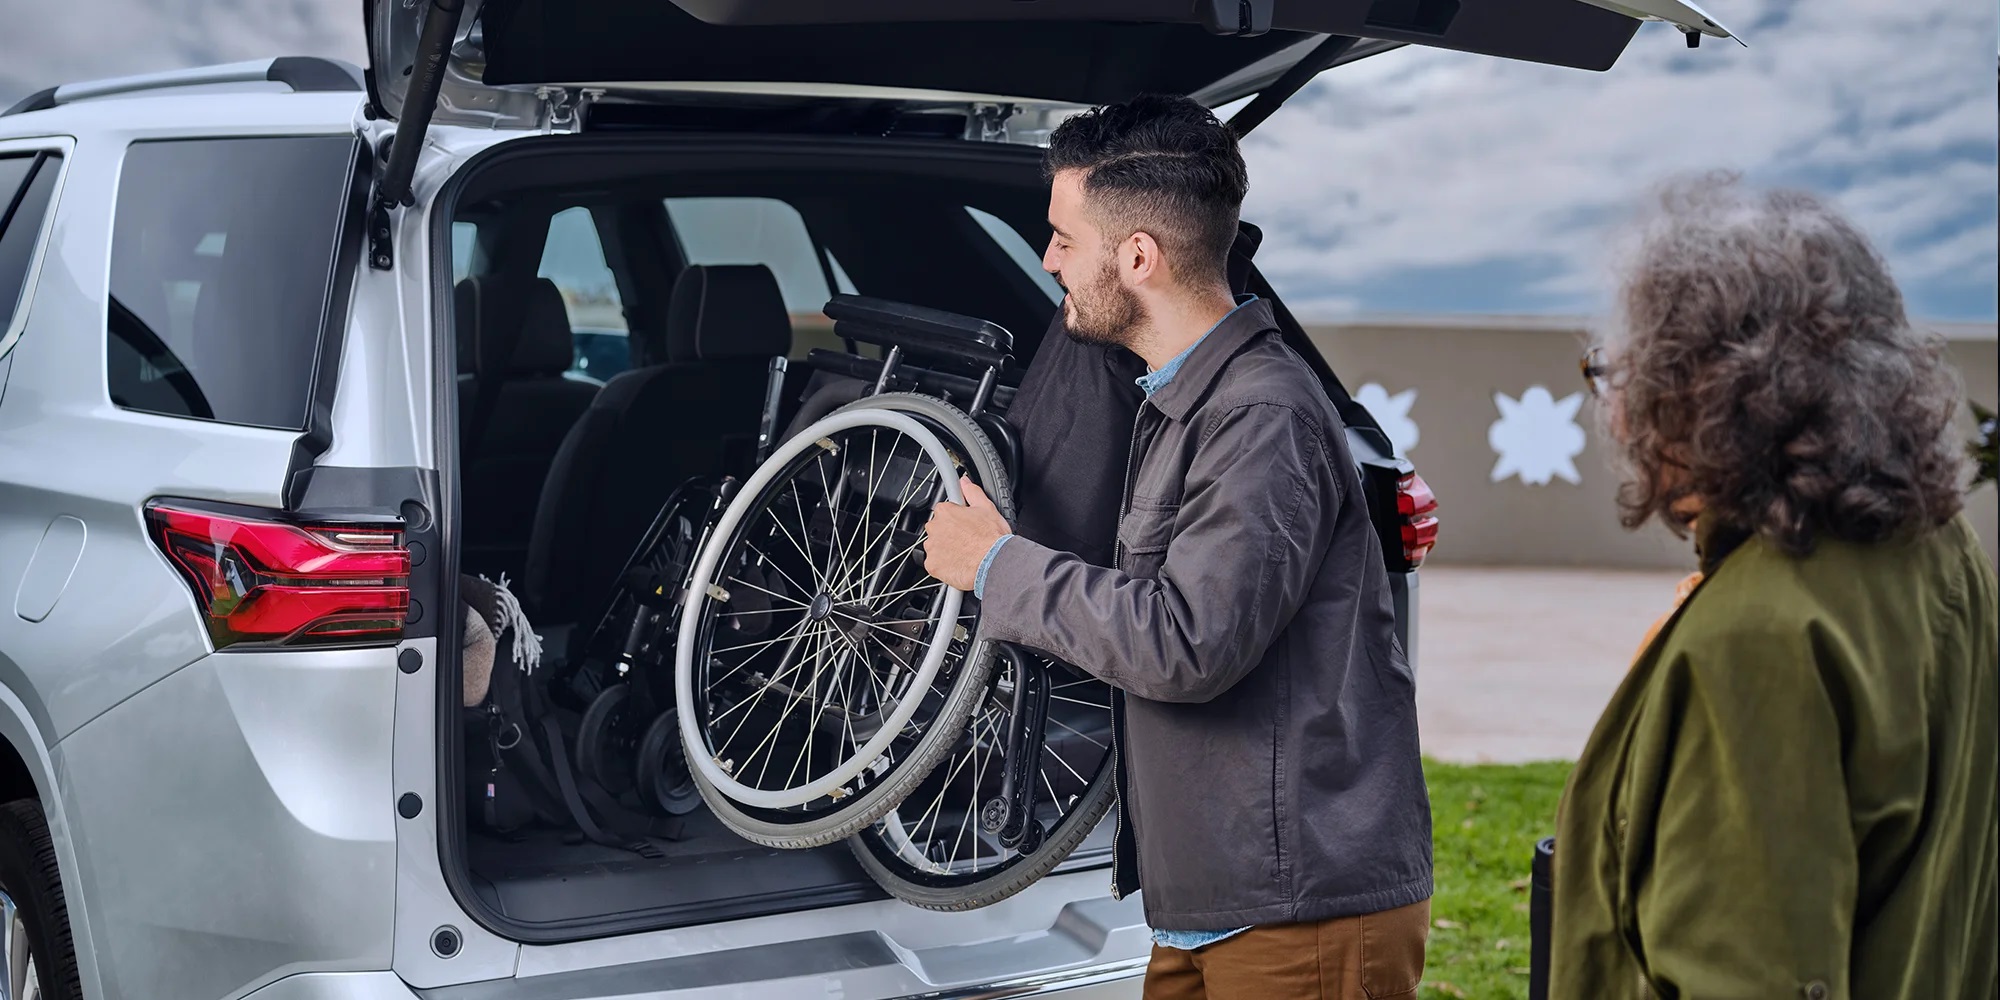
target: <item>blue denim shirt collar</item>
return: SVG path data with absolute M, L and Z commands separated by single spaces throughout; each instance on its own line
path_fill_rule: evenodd
M 1236 311 L 1258 298 L 1253 294 L 1237 296 L 1235 307 L 1185 350 L 1170 359 L 1159 368 L 1138 377 L 1135 382 L 1148 397 L 1171 382 L 1185 362 L 1207 337 Z

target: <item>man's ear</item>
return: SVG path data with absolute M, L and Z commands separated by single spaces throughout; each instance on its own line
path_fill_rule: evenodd
M 1165 273 L 1165 266 L 1159 243 L 1148 233 L 1142 231 L 1133 233 L 1120 247 L 1118 263 L 1121 277 L 1128 286 L 1135 287 Z

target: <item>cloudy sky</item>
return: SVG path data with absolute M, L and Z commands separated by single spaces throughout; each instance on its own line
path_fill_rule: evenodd
M 1604 263 L 1625 220 L 1651 185 L 1673 172 L 1721 167 L 1741 170 L 1755 183 L 1801 186 L 1830 195 L 1876 237 L 1921 318 L 1992 320 L 1996 315 L 1999 107 L 2000 11 L 1988 0 L 1707 0 L 1706 9 L 1749 39 L 1749 49 L 1711 39 L 1691 52 L 1670 29 L 1648 25 L 1614 69 L 1601 75 L 1408 47 L 1343 68 L 1313 83 L 1252 136 L 1247 151 L 1254 179 L 1246 216 L 1268 231 L 1259 262 L 1298 312 L 1326 317 L 1355 312 L 1593 313 L 1606 301 Z M 281 54 L 328 54 L 361 62 L 359 4 L 351 0 L 72 0 L 59 16 L 41 0 L 0 0 L 0 104 L 55 82 Z

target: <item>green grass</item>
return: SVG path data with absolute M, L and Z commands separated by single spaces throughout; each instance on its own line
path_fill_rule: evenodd
M 1520 765 L 1454 765 L 1426 759 L 1425 768 L 1433 812 L 1436 892 L 1432 902 L 1432 926 L 1421 998 L 1471 998 L 1475 1000 L 1526 998 L 1530 941 L 1528 877 L 1534 842 L 1553 833 L 1556 807 L 1571 764 L 1563 762 Z

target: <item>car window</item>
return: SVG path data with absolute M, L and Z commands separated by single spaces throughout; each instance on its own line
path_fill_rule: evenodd
M 552 217 L 538 274 L 551 280 L 562 293 L 573 334 L 573 362 L 569 374 L 599 381 L 607 379 L 628 367 L 627 326 L 618 289 L 589 208 L 579 207 L 563 210 Z
M 789 312 L 795 315 L 818 315 L 830 297 L 825 270 L 820 265 L 811 236 L 799 211 L 783 200 L 759 197 L 666 198 L 666 206 L 686 262 L 695 265 L 766 265 L 773 273 Z
M 857 289 L 836 256 L 828 249 L 825 254 L 829 270 L 833 273 L 836 284 L 836 291 L 842 294 L 858 294 Z
M 463 280 L 475 273 L 484 273 L 486 263 L 479 255 L 477 223 L 456 221 L 451 224 L 453 283 Z
M 325 319 L 339 229 L 354 168 L 356 140 L 342 135 L 138 142 L 127 149 L 116 199 L 110 273 L 107 376 L 112 402 L 127 409 L 271 428 L 303 428 Z
M 1042 267 L 1042 255 L 1013 227 L 994 215 L 967 205 L 966 211 L 996 243 L 1011 260 L 1025 271 L 1049 297 L 1052 304 L 1061 302 L 1063 291 L 1054 277 Z
M 25 284 L 44 230 L 44 224 L 60 168 L 60 157 L 55 155 L 28 154 L 0 158 L 0 356 L 10 350 L 25 310 L 24 299 Z

